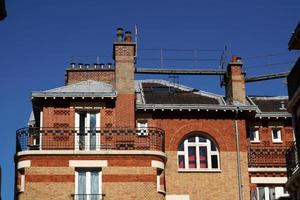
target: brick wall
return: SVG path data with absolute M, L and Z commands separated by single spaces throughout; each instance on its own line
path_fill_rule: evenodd
M 20 160 L 31 160 L 31 168 L 25 168 L 25 192 L 19 194 L 17 199 L 24 200 L 36 200 L 41 199 L 45 200 L 56 199 L 72 199 L 71 194 L 74 194 L 75 190 L 75 167 L 69 167 L 69 160 L 108 160 L 108 166 L 102 168 L 102 190 L 105 194 L 105 200 L 134 199 L 140 199 L 155 200 L 164 199 L 164 194 L 157 192 L 157 185 L 156 180 L 157 170 L 151 166 L 151 161 L 154 160 L 162 161 L 162 158 L 154 156 L 94 156 L 90 155 L 70 156 L 40 156 L 30 155 L 21 157 Z
M 115 71 L 113 70 L 98 70 L 94 69 L 96 70 L 67 70 L 66 75 L 66 85 L 71 84 L 73 84 L 81 81 L 90 80 L 98 81 L 113 85 L 114 87 L 115 85 Z

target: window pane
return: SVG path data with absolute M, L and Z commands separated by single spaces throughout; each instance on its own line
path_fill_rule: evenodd
M 86 172 L 78 172 L 78 191 L 77 189 L 79 196 L 77 196 L 81 199 L 83 199 L 84 195 L 79 195 L 82 194 L 86 194 Z
M 250 130 L 249 134 L 250 140 L 250 141 L 254 141 L 255 137 L 255 134 L 253 130 Z
M 257 200 L 265 200 L 265 192 L 264 187 L 259 187 L 258 190 L 259 195 L 259 199 Z
M 218 168 L 218 159 L 217 155 L 213 155 L 211 156 L 212 168 Z
M 275 188 L 269 188 L 269 200 L 275 200 Z
M 272 131 L 273 133 L 273 139 L 278 139 L 278 130 L 274 130 Z
M 200 168 L 207 168 L 207 148 L 205 147 L 201 147 L 199 148 L 200 156 Z
M 188 142 L 195 142 L 195 136 L 188 138 Z
M 98 195 L 96 194 L 99 194 L 99 173 L 96 171 L 92 171 L 91 174 L 91 194 L 92 194 L 90 199 L 92 200 L 96 200 L 98 199 Z
M 95 113 L 91 113 L 90 116 L 90 150 L 96 150 L 96 115 Z
M 211 151 L 216 151 L 217 149 L 216 150 L 216 146 L 211 140 Z
M 196 168 L 196 147 L 188 147 L 188 153 L 189 159 L 188 157 L 189 161 L 189 168 Z
M 179 168 L 185 168 L 185 162 L 184 155 L 180 155 L 178 156 L 178 160 L 179 164 L 178 162 Z
M 184 142 L 183 142 L 179 145 L 179 149 L 177 150 L 181 151 L 184 151 Z
M 199 137 L 199 142 L 206 142 L 207 140 L 207 139 L 203 137 Z

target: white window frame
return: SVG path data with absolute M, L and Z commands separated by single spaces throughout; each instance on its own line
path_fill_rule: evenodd
M 137 123 L 138 133 L 136 133 L 140 136 L 147 136 L 148 134 L 148 125 L 147 121 L 138 121 Z
M 24 169 L 19 171 L 20 175 L 20 187 L 19 192 L 24 192 L 25 190 L 25 178 Z
M 289 194 L 284 192 L 284 188 L 281 186 L 276 186 L 274 187 L 258 187 L 256 188 L 257 194 L 257 200 L 261 200 L 259 198 L 259 188 L 264 188 L 265 200 L 270 200 L 269 196 L 270 190 L 270 188 L 274 188 L 275 195 L 275 199 L 277 199 L 281 197 L 285 197 L 289 196 Z
M 282 138 L 281 129 L 279 128 L 272 128 L 272 142 L 275 143 L 282 143 Z M 278 138 L 274 138 L 273 133 L 275 131 L 276 131 Z
M 257 128 L 251 128 L 249 131 L 249 138 L 251 143 L 259 143 L 260 142 L 260 138 L 259 129 Z M 251 136 L 252 132 L 254 134 L 254 138 L 255 139 L 251 140 Z
M 78 171 L 85 171 L 86 175 L 86 195 L 91 194 L 91 182 L 90 184 L 91 176 L 91 172 L 94 171 L 98 171 L 99 183 L 99 189 L 98 187 L 99 195 L 99 200 L 103 199 L 102 198 L 102 169 L 100 168 L 92 169 L 88 170 L 84 168 L 77 168 L 75 172 L 75 195 L 78 194 Z M 89 200 L 89 196 L 87 196 L 86 200 Z
M 76 132 L 75 139 L 75 150 L 80 150 L 80 144 L 79 146 L 80 137 L 78 134 L 80 130 L 80 112 L 86 112 L 85 122 L 85 126 L 86 130 L 89 130 L 90 126 L 89 128 L 90 117 L 91 113 L 95 113 L 96 114 L 96 151 L 99 151 L 101 142 L 100 139 L 100 123 L 101 125 L 100 119 L 101 121 L 100 111 L 80 111 L 82 110 L 75 112 L 75 128 Z M 89 147 L 84 149 L 86 151 L 95 151 L 95 150 L 91 150 L 89 149 L 90 145 L 90 135 L 88 134 L 86 135 L 85 136 L 85 147 Z
M 191 135 L 193 136 L 186 138 L 183 142 L 184 148 L 183 152 L 178 150 L 177 157 L 177 162 L 179 171 L 220 171 L 220 157 L 218 149 L 216 144 L 214 142 L 216 149 L 215 151 L 211 151 L 211 146 L 212 140 L 204 136 L 200 135 Z M 196 168 L 189 168 L 189 162 L 188 147 L 195 147 L 196 149 Z M 205 168 L 200 168 L 200 147 L 206 147 L 207 151 L 207 167 Z M 212 168 L 212 164 L 211 157 L 214 155 L 218 156 L 217 157 L 217 163 L 218 167 L 216 168 Z M 179 168 L 179 156 L 184 156 L 184 160 L 185 168 Z M 206 142 L 201 142 L 199 141 L 199 137 L 207 139 L 206 140 Z M 188 139 L 194 137 L 195 137 L 195 142 L 189 142 Z

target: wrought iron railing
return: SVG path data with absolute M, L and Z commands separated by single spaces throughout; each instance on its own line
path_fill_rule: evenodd
M 288 150 L 287 149 L 286 156 L 287 170 L 287 174 L 288 178 L 292 177 L 292 176 L 299 168 L 299 157 L 300 153 L 299 149 L 296 144 L 295 142 L 294 144 L 292 144 Z
M 96 128 L 92 130 L 87 128 L 52 128 L 41 127 L 37 128 L 23 128 L 16 131 L 17 141 L 16 148 L 17 146 L 17 152 L 29 150 L 145 150 L 164 151 L 164 131 L 159 128 L 147 127 L 149 128 Z
M 285 157 L 287 149 L 288 151 L 289 146 L 285 146 L 265 145 L 264 146 L 260 145 L 251 145 L 251 143 L 248 147 L 248 163 L 249 167 L 286 167 L 286 159 Z
M 104 200 L 104 198 L 105 194 L 72 194 L 74 200 Z

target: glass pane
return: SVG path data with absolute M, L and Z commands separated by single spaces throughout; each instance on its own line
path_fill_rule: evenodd
M 258 190 L 259 196 L 258 194 L 259 198 L 258 200 L 265 200 L 265 192 L 264 187 L 259 187 Z
M 275 188 L 269 188 L 269 200 L 275 200 Z
M 253 129 L 252 131 L 251 129 L 249 133 L 250 141 L 254 141 L 255 137 Z
M 80 115 L 79 120 L 79 148 L 80 150 L 84 150 L 85 148 L 85 118 L 86 114 L 84 113 L 79 113 L 79 117 Z
M 178 161 L 179 163 L 178 164 L 179 168 L 185 168 L 185 162 L 184 155 L 179 155 L 178 157 Z
M 98 200 L 99 188 L 99 173 L 96 171 L 92 171 L 91 174 L 91 196 L 90 200 Z
M 178 151 L 184 151 L 184 143 L 182 142 L 179 146 Z
M 90 116 L 90 150 L 96 150 L 96 115 L 95 113 L 91 113 Z
M 196 147 L 188 147 L 188 154 L 189 158 L 188 156 L 189 162 L 189 168 L 196 168 Z
M 207 140 L 207 139 L 203 137 L 199 137 L 199 142 L 206 142 Z
M 200 156 L 200 168 L 207 168 L 207 147 L 201 147 L 199 148 Z
M 211 140 L 211 151 L 217 151 L 216 146 Z
M 77 187 L 78 195 L 78 200 L 84 200 L 86 195 L 83 194 L 86 194 L 86 172 L 78 172 L 78 189 Z
M 191 136 L 193 137 L 188 138 L 188 142 L 195 142 L 195 136 Z
M 211 156 L 212 168 L 218 168 L 218 159 L 217 155 L 213 155 Z
M 274 130 L 272 131 L 273 133 L 273 139 L 278 139 L 278 130 Z

